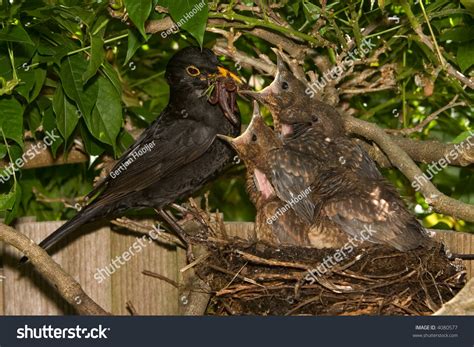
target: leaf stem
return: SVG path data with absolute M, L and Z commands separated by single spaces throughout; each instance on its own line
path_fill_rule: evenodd
M 124 38 L 128 37 L 128 33 L 127 33 L 115 37 L 104 40 L 104 44 L 110 43 Z M 84 47 L 67 53 L 67 56 L 70 56 L 87 50 L 91 48 L 90 44 L 89 46 Z

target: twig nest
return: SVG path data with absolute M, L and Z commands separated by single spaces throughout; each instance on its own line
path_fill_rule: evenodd
M 213 242 L 207 241 L 206 245 L 210 254 L 205 261 L 197 265 L 197 274 L 211 286 L 213 294 L 207 313 L 211 315 L 431 315 L 461 290 L 465 283 L 465 269 L 460 261 L 452 261 L 447 258 L 441 244 L 431 249 L 418 249 L 405 253 L 382 246 L 373 246 L 355 249 L 349 254 L 337 255 L 342 250 L 291 247 L 277 248 L 266 244 L 237 241 Z

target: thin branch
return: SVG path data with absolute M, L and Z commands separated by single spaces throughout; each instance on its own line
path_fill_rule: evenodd
M 118 218 L 110 222 L 120 227 L 125 228 L 142 234 L 149 235 L 152 231 L 154 234 L 153 238 L 170 245 L 176 245 L 184 248 L 185 246 L 180 239 L 173 235 L 168 233 L 162 232 L 155 228 L 153 228 L 154 225 L 145 224 L 125 217 L 121 217 L 123 218 Z
M 410 5 L 406 0 L 402 0 L 401 4 L 408 18 L 413 29 L 420 39 L 421 42 L 426 46 L 433 52 L 434 56 L 438 57 L 439 62 L 444 68 L 447 74 L 462 82 L 465 85 L 474 90 L 474 80 L 467 77 L 460 72 L 456 70 L 453 66 L 446 61 L 442 55 L 437 55 L 436 48 L 431 38 L 424 34 L 421 25 L 413 13 Z
M 30 261 L 45 279 L 58 289 L 60 295 L 82 315 L 111 315 L 102 308 L 87 295 L 76 281 L 67 273 L 41 248 L 32 240 L 14 229 L 4 224 L 0 223 L 0 240 L 16 248 L 28 257 Z
M 459 106 L 466 106 L 466 102 L 456 102 L 459 96 L 460 95 L 456 95 L 448 104 L 443 107 L 432 113 L 416 126 L 411 128 L 399 129 L 387 129 L 386 131 L 387 133 L 403 135 L 409 135 L 416 132 L 420 132 L 432 121 L 438 118 L 440 114 L 449 109 Z

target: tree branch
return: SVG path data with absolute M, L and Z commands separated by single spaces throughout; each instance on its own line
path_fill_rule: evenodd
M 423 175 L 423 173 L 406 152 L 381 129 L 377 125 L 358 119 L 351 117 L 346 117 L 346 130 L 351 133 L 357 134 L 377 143 L 378 146 L 382 149 L 389 159 L 393 166 L 397 168 L 412 182 Z M 419 182 L 420 188 L 420 192 L 425 196 L 426 202 L 434 208 L 437 212 L 459 218 L 467 221 L 474 222 L 474 205 L 467 204 L 449 197 L 443 194 L 428 180 L 424 180 L 423 182 Z
M 58 289 L 60 295 L 82 315 L 111 315 L 93 301 L 83 290 L 80 285 L 53 260 L 46 252 L 30 239 L 7 225 L 0 223 L 0 240 L 16 248 L 28 257 L 31 262 L 42 276 Z
M 30 153 L 34 156 L 30 159 L 30 156 L 26 156 L 22 169 L 30 169 L 60 165 L 69 164 L 73 164 L 87 162 L 88 156 L 74 146 L 67 155 L 61 154 L 54 158 L 49 148 L 45 146 L 43 142 L 39 141 L 37 142 L 26 142 L 24 153 Z M 8 166 L 9 162 L 2 160 L 0 162 L 0 170 Z

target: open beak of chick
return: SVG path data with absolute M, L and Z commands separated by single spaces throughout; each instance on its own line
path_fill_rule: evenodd
M 255 127 L 262 124 L 262 122 L 264 126 L 265 123 L 262 116 L 261 116 L 258 102 L 254 100 L 253 105 L 253 111 L 252 118 L 250 123 L 246 129 L 239 137 L 233 138 L 229 136 L 218 134 L 217 136 L 218 138 L 227 142 L 232 145 L 232 146 L 240 155 L 243 148 L 251 143 Z
M 280 87 L 278 84 L 279 77 L 283 72 L 288 70 L 284 62 L 284 60 L 280 52 L 277 49 L 273 48 L 272 49 L 275 53 L 277 57 L 276 71 L 274 79 L 270 85 L 258 92 L 249 90 L 242 90 L 238 92 L 242 95 L 249 96 L 254 99 L 266 105 L 276 105 L 276 96 L 279 91 Z

